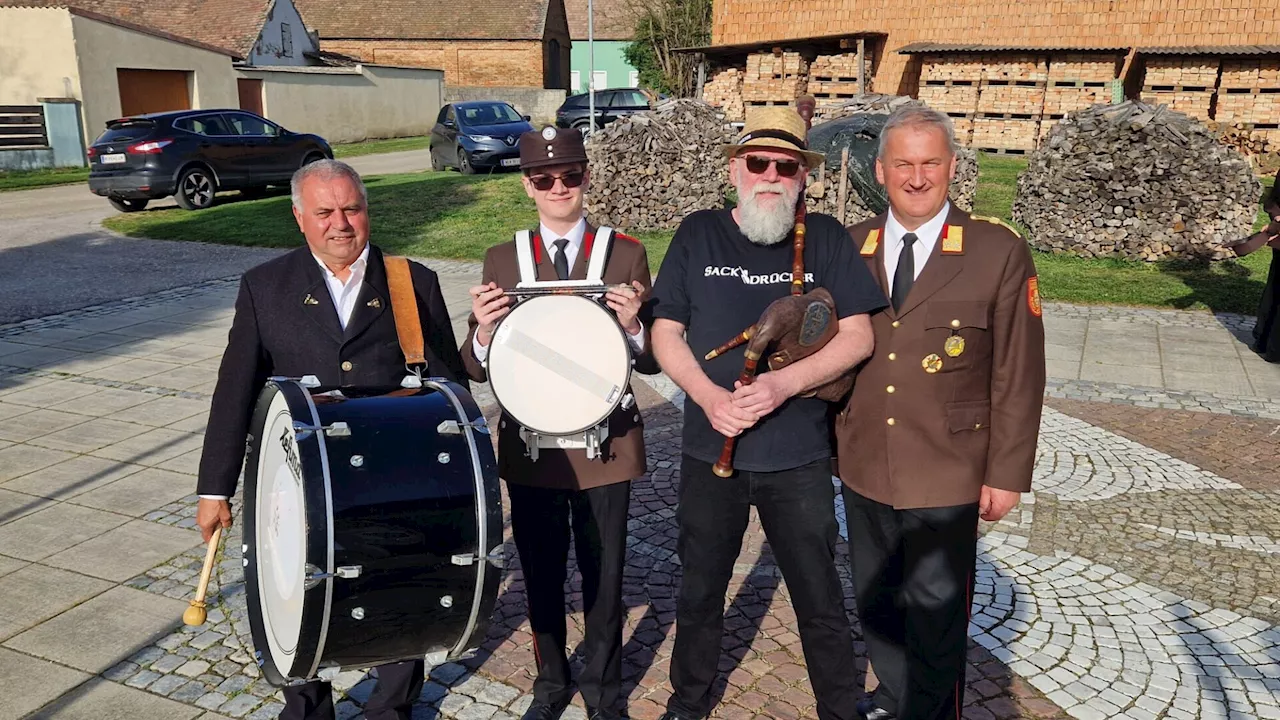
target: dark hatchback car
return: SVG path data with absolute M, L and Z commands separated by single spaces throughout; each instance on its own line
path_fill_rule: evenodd
M 618 119 L 636 113 L 650 110 L 650 103 L 645 94 L 635 89 L 615 89 L 595 91 L 595 125 L 597 129 L 604 127 Z M 590 102 L 587 93 L 569 96 L 556 112 L 556 125 L 562 128 L 573 128 L 585 133 L 589 131 Z
M 510 104 L 494 101 L 468 101 L 444 105 L 431 132 L 430 149 L 432 167 L 435 171 L 455 166 L 462 174 L 473 174 L 479 169 L 489 169 L 503 167 L 519 167 L 518 141 L 521 134 L 534 129 L 527 116 L 523 116 Z
M 239 110 L 188 110 L 134 116 L 108 121 L 106 131 L 94 141 L 88 152 L 90 167 L 89 187 L 93 193 L 107 197 L 114 207 L 125 213 L 144 209 L 149 201 L 173 195 L 181 208 L 195 210 L 211 206 L 216 192 L 237 189 L 246 195 L 257 195 L 271 185 L 287 184 L 295 170 L 312 161 L 334 157 L 329 144 L 320 136 L 291 132 L 253 113 Z

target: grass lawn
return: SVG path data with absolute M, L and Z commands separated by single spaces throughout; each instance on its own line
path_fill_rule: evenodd
M 510 238 L 514 231 L 531 226 L 535 209 L 520 186 L 518 173 L 467 177 L 448 171 L 368 177 L 374 242 L 390 252 L 423 257 L 479 259 L 487 247 Z M 1272 253 L 1259 251 L 1241 261 L 1212 263 L 1176 261 L 1151 264 L 1114 260 L 1085 260 L 1036 252 L 1035 257 L 1045 300 L 1090 304 L 1118 304 L 1255 313 Z M 287 194 L 256 201 L 237 201 L 233 195 L 208 211 L 192 213 L 170 208 L 116 216 L 104 222 L 109 228 L 133 236 L 269 247 L 293 247 L 302 241 L 289 210 Z M 1026 162 L 1017 158 L 982 156 L 976 213 L 1009 219 L 1018 174 Z M 648 248 L 651 266 L 656 272 L 672 236 L 670 230 L 637 234 Z
M 334 145 L 333 149 L 335 158 L 340 159 L 372 154 L 425 149 L 429 147 L 429 136 L 416 136 L 412 137 L 370 140 L 360 142 Z
M 55 169 L 20 171 L 0 171 L 0 192 L 46 186 L 78 183 L 87 181 L 89 173 L 89 168 L 59 168 Z

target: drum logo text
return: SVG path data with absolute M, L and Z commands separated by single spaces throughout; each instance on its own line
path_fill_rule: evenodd
M 286 463 L 290 469 L 296 481 L 301 483 L 302 479 L 301 467 L 297 452 L 296 443 L 294 442 L 293 433 L 290 428 L 286 427 L 282 430 L 279 440 L 282 449 L 285 455 Z

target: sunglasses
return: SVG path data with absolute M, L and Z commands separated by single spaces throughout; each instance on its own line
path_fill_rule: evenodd
M 580 171 L 574 171 L 557 176 L 547 175 L 542 175 L 530 176 L 529 180 L 536 190 L 544 192 L 549 191 L 554 187 L 556 180 L 560 180 L 566 189 L 576 188 L 582 185 L 584 178 L 584 173 Z
M 751 155 L 744 156 L 747 171 L 755 175 L 765 174 L 771 164 L 775 166 L 777 174 L 781 177 L 789 178 L 793 177 L 799 172 L 801 165 L 798 161 L 789 159 L 774 159 Z

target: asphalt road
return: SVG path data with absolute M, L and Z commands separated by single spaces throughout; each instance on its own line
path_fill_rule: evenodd
M 90 193 L 84 184 L 0 193 L 0 325 L 238 274 L 283 251 L 198 243 L 123 238 L 102 228 L 100 221 L 117 213 L 106 200 Z M 422 150 L 351 158 L 349 162 L 363 175 L 412 172 L 430 168 L 429 152 Z M 171 198 L 150 204 L 149 208 L 173 207 Z

